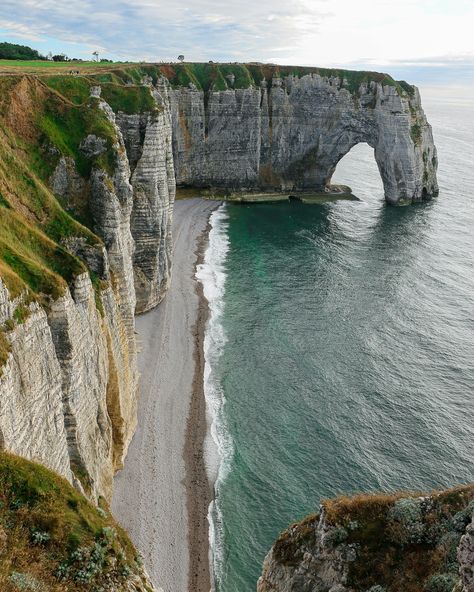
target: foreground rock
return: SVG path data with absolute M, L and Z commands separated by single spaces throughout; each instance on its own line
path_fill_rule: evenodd
M 257 592 L 473 592 L 474 540 L 473 536 L 474 486 L 469 486 L 418 497 L 406 495 L 362 495 L 323 502 L 318 515 L 311 516 L 282 533 L 265 559 L 262 574 L 258 582 Z

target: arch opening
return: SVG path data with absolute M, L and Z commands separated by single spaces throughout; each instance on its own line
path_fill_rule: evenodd
M 363 199 L 384 199 L 384 186 L 381 174 L 377 163 L 375 157 L 374 149 L 365 142 L 360 142 L 352 147 L 337 163 L 335 170 L 330 181 L 331 185 L 346 185 L 350 187 L 354 195 Z

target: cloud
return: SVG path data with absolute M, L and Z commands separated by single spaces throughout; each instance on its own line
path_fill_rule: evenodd
M 3 0 L 1 12 L 9 15 L 8 21 L 0 19 L 0 27 L 12 34 L 18 33 L 20 26 L 33 40 L 45 37 L 85 44 L 91 48 L 98 46 L 114 54 L 130 59 L 168 59 L 178 53 L 185 52 L 197 59 L 239 58 L 245 55 L 249 59 L 267 50 L 268 44 L 278 45 L 281 39 L 286 46 L 288 39 L 300 36 L 302 21 L 315 35 L 325 14 L 318 9 L 326 2 L 317 3 L 310 9 L 300 0 L 280 0 L 257 2 L 253 0 L 242 0 L 238 3 L 224 3 L 220 5 L 207 0 L 158 2 L 149 0 L 98 0 L 94 2 L 88 0 L 60 3 L 50 0 Z
M 471 39 L 474 5 L 470 0 L 398 0 L 395 10 L 392 0 L 333 0 L 235 0 L 218 3 L 214 0 L 70 0 L 61 3 L 56 0 L 2 0 L 0 11 L 0 27 L 6 35 L 36 42 L 39 49 L 47 52 L 49 43 L 71 55 L 85 56 L 97 48 L 105 56 L 120 59 L 156 61 L 174 60 L 181 52 L 188 59 L 196 61 L 273 61 L 305 65 L 334 66 L 361 65 L 390 72 L 444 69 L 454 68 L 461 74 L 468 71 L 473 49 Z

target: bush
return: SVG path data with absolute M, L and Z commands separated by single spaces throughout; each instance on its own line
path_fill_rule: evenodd
M 465 531 L 466 527 L 472 519 L 474 511 L 474 503 L 472 500 L 466 508 L 458 512 L 452 517 L 452 521 L 453 527 L 456 531 L 463 533 Z
M 324 538 L 324 542 L 327 546 L 331 547 L 335 547 L 345 541 L 348 537 L 348 531 L 343 527 L 335 527 L 330 530 L 325 534 Z
M 421 542 L 423 536 L 424 528 L 422 520 L 423 516 L 421 504 L 421 500 L 414 498 L 403 498 L 396 501 L 388 513 L 390 538 L 396 543 L 403 544 L 417 542 Z
M 425 587 L 427 592 L 452 592 L 454 588 L 458 582 L 458 577 L 453 574 L 438 574 L 431 577 Z

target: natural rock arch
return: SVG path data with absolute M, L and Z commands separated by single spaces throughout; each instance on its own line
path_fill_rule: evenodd
M 363 82 L 356 90 L 350 89 L 346 79 L 338 77 L 324 77 L 317 74 L 307 74 L 299 78 L 291 75 L 282 78 L 274 77 L 269 84 L 264 79 L 258 87 L 203 92 L 191 84 L 189 88 L 165 89 L 169 94 L 173 123 L 173 147 L 177 184 L 240 191 L 319 191 L 329 187 L 332 175 L 338 162 L 356 143 L 365 142 L 372 146 L 382 179 L 387 202 L 394 204 L 423 200 L 438 193 L 436 177 L 437 157 L 431 130 L 422 108 L 418 88 L 402 83 Z
M 382 178 L 374 154 L 374 149 L 366 142 L 359 142 L 352 147 L 345 155 L 340 158 L 332 174 L 331 181 L 331 186 L 335 185 L 344 187 L 350 185 L 356 196 L 360 198 L 359 191 L 368 191 L 373 195 L 380 196 L 384 191 Z M 361 180 L 364 188 L 359 188 Z

